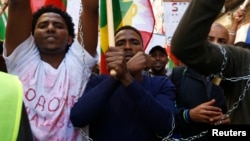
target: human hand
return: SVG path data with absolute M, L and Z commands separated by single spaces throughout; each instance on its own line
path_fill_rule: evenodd
M 150 70 L 148 69 L 152 68 L 154 60 L 153 62 L 153 60 L 149 55 L 144 53 L 144 52 L 141 51 L 137 53 L 127 62 L 127 65 L 128 69 L 133 76 L 139 73 L 141 73 L 142 70 Z
M 126 86 L 130 84 L 131 83 L 133 78 L 132 77 L 129 72 L 127 68 L 127 65 L 125 60 L 124 53 L 123 49 L 114 47 L 109 47 L 105 54 L 106 58 L 106 64 L 107 70 L 114 70 L 116 73 L 116 75 L 110 75 L 113 77 L 118 80 L 124 85 Z
M 207 102 L 205 102 L 191 109 L 190 110 L 189 114 L 192 121 L 198 122 L 209 123 L 210 123 L 210 122 L 213 117 L 217 117 L 223 115 L 222 110 L 220 108 L 213 106 L 215 102 L 215 100 L 213 99 Z
M 229 115 L 227 114 L 223 114 L 223 115 L 215 117 L 214 117 L 210 120 L 210 124 L 213 125 L 227 124 L 231 124 L 231 120 Z
M 232 22 L 236 24 L 239 24 L 245 17 L 246 13 L 246 9 L 244 8 L 238 8 L 237 10 L 233 12 L 232 18 Z

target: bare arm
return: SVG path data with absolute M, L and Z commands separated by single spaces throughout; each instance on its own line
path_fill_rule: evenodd
M 18 45 L 26 39 L 27 39 L 30 34 L 31 34 L 32 18 L 32 14 L 29 0 L 11 0 L 9 1 L 8 14 L 8 18 L 6 30 L 6 40 L 5 42 L 7 50 L 7 56 L 11 54 Z
M 96 50 L 98 41 L 98 26 L 99 4 L 99 0 L 82 0 L 82 14 L 80 18 L 81 21 L 82 31 L 79 31 L 79 28 L 78 31 L 78 39 L 81 44 L 81 38 L 80 33 L 83 33 L 83 41 L 85 49 L 93 56 L 97 55 L 96 54 Z
M 242 21 L 245 17 L 246 13 L 246 9 L 242 9 L 241 7 L 239 8 L 235 11 L 234 12 L 232 16 L 232 24 L 229 30 L 229 39 L 228 44 L 232 44 L 233 45 L 235 41 L 235 38 L 238 27 Z

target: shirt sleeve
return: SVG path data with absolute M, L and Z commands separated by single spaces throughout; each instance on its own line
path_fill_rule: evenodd
M 197 71 L 206 75 L 208 74 L 220 72 L 224 57 L 218 45 L 208 42 L 207 39 L 210 28 L 212 24 L 215 20 L 224 4 L 224 0 L 192 0 L 189 5 L 178 26 L 173 36 L 171 44 L 171 49 L 173 53 L 178 58 L 187 65 L 197 70 Z
M 175 106 L 174 108 L 175 94 L 175 87 L 173 84 L 167 77 L 156 76 L 154 77 L 149 77 L 149 83 L 143 87 L 138 81 L 134 80 L 132 84 L 131 84 L 126 88 L 127 92 L 131 98 L 137 106 L 136 107 L 138 108 L 138 112 L 144 117 L 145 123 L 148 123 L 157 134 L 162 137 L 167 136 L 167 134 L 171 131 L 174 118 Z M 149 87 L 146 90 L 145 87 Z
M 24 72 L 26 72 L 29 67 L 21 67 L 28 64 L 31 66 L 36 66 L 37 64 L 37 60 L 40 60 L 39 52 L 34 42 L 34 39 L 32 35 L 31 35 L 23 42 L 8 56 L 7 55 L 5 44 L 4 42 L 3 58 L 5 59 L 6 65 L 8 72 L 14 73 L 15 74 L 19 73 L 21 70 Z M 11 71 L 15 70 L 20 71 L 18 72 L 13 72 Z
M 69 50 L 71 52 L 78 57 L 75 57 L 78 59 L 76 60 L 82 62 L 83 65 L 86 65 L 89 70 L 91 70 L 94 65 L 98 62 L 98 54 L 95 55 L 97 56 L 91 56 L 79 42 L 78 40 L 74 40 L 74 41 Z

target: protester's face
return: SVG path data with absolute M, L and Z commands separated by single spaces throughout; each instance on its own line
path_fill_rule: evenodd
M 156 71 L 158 72 L 165 71 L 166 64 L 168 63 L 168 58 L 166 54 L 159 50 L 155 50 L 154 52 L 150 53 L 150 55 L 155 62 L 153 66 L 152 71 Z
M 68 35 L 68 31 L 67 26 L 65 22 L 62 17 L 58 14 L 51 12 L 49 13 L 45 13 L 41 15 L 37 22 L 34 33 L 35 41 L 39 49 L 42 53 L 52 53 L 65 52 L 66 49 L 68 44 L 69 44 L 72 42 L 72 38 Z
M 134 56 L 137 52 L 142 51 L 143 51 L 142 41 L 140 37 L 136 32 L 131 29 L 126 29 L 118 32 L 115 37 L 115 46 L 118 47 L 123 48 L 125 56 L 126 61 L 127 61 Z
M 229 35 L 227 30 L 225 29 L 227 28 L 225 28 L 220 25 L 212 25 L 212 26 L 209 33 L 208 38 L 208 40 L 214 43 L 221 44 L 227 44 L 227 43 L 229 39 Z

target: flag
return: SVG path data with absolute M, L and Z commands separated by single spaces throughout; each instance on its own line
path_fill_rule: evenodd
M 43 6 L 48 5 L 53 5 L 63 10 L 64 11 L 66 11 L 67 4 L 67 0 L 31 0 L 30 2 L 31 4 L 32 12 L 35 12 L 36 11 Z
M 240 26 L 235 34 L 236 38 L 235 36 L 235 42 L 234 42 L 235 44 L 238 43 L 242 42 L 243 43 L 247 46 L 250 46 L 250 23 L 245 23 L 247 24 L 244 24 Z
M 153 33 L 155 22 L 153 11 L 150 1 L 151 0 L 126 0 L 128 1 L 120 0 L 112 0 L 113 9 L 114 27 L 114 31 L 120 27 L 126 25 L 130 25 L 138 29 L 142 35 L 144 47 L 142 48 L 145 50 L 153 34 Z M 105 53 L 108 48 L 108 36 L 107 23 L 106 4 L 106 0 L 101 0 L 100 5 L 100 73 L 108 74 L 110 73 L 106 70 Z
M 7 15 L 4 11 L 0 16 L 1 16 L 0 23 L 0 39 L 2 42 L 5 38 L 5 34 L 7 21 Z M 2 6 L 2 2 L 0 0 L 0 6 Z
M 168 43 L 167 42 L 165 49 L 166 47 L 166 49 L 169 59 L 168 65 L 169 65 L 168 67 L 171 71 L 175 66 L 179 66 L 181 63 L 179 59 L 172 53 L 170 44 Z
M 168 1 L 163 3 L 164 8 L 164 19 L 165 25 L 166 45 L 165 45 L 169 58 L 168 68 L 171 70 L 173 67 L 177 66 L 182 65 L 182 62 L 172 53 L 171 48 L 171 41 L 175 31 L 181 19 L 189 5 L 190 2 L 186 1 L 180 2 L 176 2 Z

